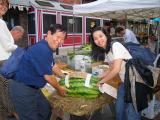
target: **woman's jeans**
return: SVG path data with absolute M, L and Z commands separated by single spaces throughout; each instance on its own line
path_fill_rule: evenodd
M 132 103 L 126 103 L 124 99 L 125 91 L 124 87 L 124 83 L 123 83 L 119 86 L 118 91 L 116 103 L 116 120 L 141 120 L 141 114 L 136 112 L 134 108 Z

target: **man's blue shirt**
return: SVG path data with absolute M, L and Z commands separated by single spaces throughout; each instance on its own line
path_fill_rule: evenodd
M 45 40 L 41 40 L 40 42 L 28 48 L 21 61 L 15 77 L 16 81 L 18 81 L 24 83 L 26 85 L 30 85 L 38 87 L 43 87 L 46 83 L 47 82 L 44 78 L 44 75 L 52 75 L 52 68 L 55 63 L 54 62 L 53 55 L 53 51 L 49 46 L 47 41 Z

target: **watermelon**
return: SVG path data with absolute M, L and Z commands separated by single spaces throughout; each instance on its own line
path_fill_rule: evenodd
M 92 76 L 90 80 L 90 87 L 86 87 L 85 84 L 85 79 L 81 78 L 77 78 L 73 77 L 69 78 L 69 85 L 68 89 L 65 85 L 65 79 L 63 78 L 59 81 L 60 85 L 67 88 L 67 96 L 74 97 L 81 97 L 89 99 L 96 98 L 101 94 L 97 86 L 98 85 L 96 85 L 99 80 L 98 77 L 94 76 Z

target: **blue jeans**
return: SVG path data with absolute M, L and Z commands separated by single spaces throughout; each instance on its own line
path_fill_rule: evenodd
M 136 112 L 134 108 L 132 103 L 125 103 L 125 102 L 124 98 L 125 94 L 124 84 L 123 83 L 119 86 L 118 90 L 116 104 L 116 120 L 141 120 L 141 116 L 140 112 L 138 113 Z
M 16 111 L 19 116 L 20 120 L 50 120 L 51 114 L 51 107 L 48 101 L 39 89 L 33 88 L 27 86 L 22 83 L 17 82 L 13 80 L 12 79 L 9 83 L 9 90 L 11 99 L 15 107 Z

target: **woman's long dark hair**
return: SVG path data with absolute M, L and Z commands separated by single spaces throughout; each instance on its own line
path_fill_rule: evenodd
M 111 38 L 109 34 L 110 33 L 106 33 L 105 29 L 101 27 L 97 27 L 95 28 L 94 28 L 91 34 L 91 38 L 92 38 L 91 42 L 92 48 L 92 59 L 96 61 L 104 61 L 105 57 L 105 52 L 106 54 L 110 51 L 111 43 Z M 106 48 L 105 49 L 100 47 L 95 44 L 93 37 L 93 33 L 97 31 L 101 31 L 106 35 L 107 39 Z

